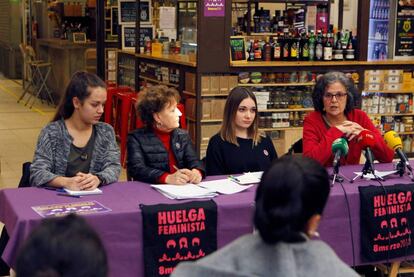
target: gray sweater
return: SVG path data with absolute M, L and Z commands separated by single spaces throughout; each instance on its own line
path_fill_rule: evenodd
M 321 241 L 315 240 L 309 240 L 304 242 L 292 243 L 287 243 L 281 242 L 274 245 L 265 244 L 258 234 L 250 234 L 241 237 L 223 248 L 193 263 L 187 262 L 180 263 L 174 271 L 171 277 L 204 276 L 222 277 L 239 276 L 274 276 L 305 277 L 318 276 L 341 277 L 358 277 L 360 276 L 336 256 L 333 250 L 328 245 Z
M 32 164 L 30 170 L 30 182 L 32 186 L 41 186 L 46 184 L 53 179 L 59 176 L 65 176 L 70 149 L 73 139 L 70 135 L 63 120 L 53 121 L 43 128 L 39 136 Z M 108 124 L 100 122 L 94 125 L 96 133 L 95 142 L 90 167 L 90 173 L 98 176 L 103 185 L 115 182 L 117 181 L 121 170 L 119 149 L 115 139 L 115 135 L 112 127 Z

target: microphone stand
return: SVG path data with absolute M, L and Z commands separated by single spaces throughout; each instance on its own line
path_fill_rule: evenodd
M 397 170 L 396 174 L 398 174 L 401 178 L 404 174 L 406 169 L 407 169 L 407 174 L 411 180 L 412 181 L 414 181 L 414 175 L 412 170 L 407 163 L 406 163 L 401 159 L 396 165 L 396 170 Z
M 364 166 L 362 170 L 362 175 L 360 175 L 361 179 L 363 179 L 364 176 L 368 174 L 372 174 L 374 176 L 375 180 L 378 180 L 383 181 L 384 179 L 376 174 L 372 164 L 370 163 L 368 159 L 366 159 Z M 351 184 L 352 183 L 359 177 L 358 175 L 351 180 Z
M 339 167 L 340 165 L 339 160 L 338 162 L 333 168 L 333 174 L 330 176 L 332 180 L 331 187 L 333 187 L 337 180 L 340 184 L 341 183 L 345 180 L 352 183 L 352 181 L 343 175 L 339 173 Z

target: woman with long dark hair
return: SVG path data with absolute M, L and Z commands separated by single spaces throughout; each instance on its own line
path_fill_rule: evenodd
M 207 175 L 214 175 L 233 174 L 257 171 L 263 171 L 268 168 L 273 160 L 277 158 L 277 154 L 270 138 L 258 130 L 257 102 L 255 95 L 249 89 L 242 87 L 236 87 L 230 92 L 225 105 L 222 125 L 219 133 L 210 138 L 206 155 L 206 167 Z
M 105 83 L 96 75 L 85 72 L 76 72 L 72 77 L 63 96 L 53 119 L 47 126 L 43 128 L 39 136 L 32 164 L 30 170 L 30 181 L 32 186 L 49 186 L 66 188 L 74 190 L 89 190 L 117 181 L 120 173 L 120 160 L 119 149 L 116 143 L 114 131 L 110 125 L 99 121 L 103 113 L 107 95 Z

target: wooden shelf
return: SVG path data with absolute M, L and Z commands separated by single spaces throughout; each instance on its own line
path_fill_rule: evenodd
M 261 61 L 230 61 L 230 66 L 233 67 L 295 67 L 306 66 L 310 67 L 311 66 L 318 67 L 318 66 L 322 67 L 337 66 L 368 65 L 372 65 L 376 66 L 381 65 L 414 65 L 414 60 L 392 60 L 370 61 L 362 61 L 352 60 L 350 61 L 328 61 L 330 62 L 324 61 L 267 61 L 269 62 Z
M 166 54 L 164 54 L 157 56 L 150 54 L 136 54 L 136 57 L 140 58 L 145 59 L 155 60 L 165 62 L 176 64 L 179 64 L 192 67 L 196 67 L 196 62 L 190 55 L 176 54 L 172 55 Z
M 414 135 L 414 131 L 410 132 L 400 132 L 397 134 L 402 135 Z
M 124 69 L 131 70 L 135 70 L 135 67 L 134 66 L 130 66 L 119 64 L 118 67 Z
M 367 114 L 367 115 L 372 117 L 373 116 L 377 117 L 386 116 L 414 116 L 414 113 L 383 113 L 381 114 Z
M 314 111 L 314 108 L 290 108 L 292 109 L 287 108 L 285 109 L 272 109 L 260 110 L 257 112 L 288 112 L 305 111 L 310 111 L 308 112 Z
M 144 79 L 142 80 L 147 80 L 147 81 L 156 83 L 164 85 L 173 87 L 178 88 L 179 86 L 178 84 L 174 84 L 166 82 L 161 81 L 147 77 L 140 75 L 139 74 L 139 78 Z
M 368 90 L 363 90 L 362 93 L 376 93 L 393 94 L 403 94 L 401 93 L 413 94 L 414 92 L 414 90 L 372 90 L 374 91 Z
M 255 84 L 251 83 L 243 84 L 244 83 L 239 83 L 238 86 L 255 87 L 276 87 L 295 86 L 313 86 L 316 84 L 313 82 L 308 82 L 304 83 L 259 83 Z
M 222 119 L 203 119 L 202 118 L 201 123 L 221 123 L 222 121 Z M 186 116 L 188 117 L 186 117 L 187 119 L 188 120 L 192 122 L 196 122 L 198 121 L 191 117 Z
M 258 128 L 262 131 L 277 131 L 294 130 L 301 130 L 304 128 L 302 127 L 282 127 L 278 128 Z
M 183 93 L 185 95 L 187 95 L 195 97 L 197 96 L 196 93 L 183 90 L 182 94 Z
M 215 94 L 203 94 L 200 96 L 204 98 L 211 97 L 227 97 L 228 95 L 229 94 L 217 93 Z M 185 91 L 184 89 L 183 94 L 195 97 L 197 96 L 197 94 L 193 92 Z

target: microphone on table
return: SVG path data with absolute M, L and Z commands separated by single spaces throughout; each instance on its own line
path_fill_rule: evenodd
M 365 151 L 364 150 L 364 154 L 366 161 L 363 170 L 363 175 L 370 173 L 374 174 L 375 173 L 374 168 L 374 157 L 372 152 L 371 149 L 375 144 L 375 139 L 374 135 L 371 131 L 367 130 L 362 130 L 358 136 L 358 141 L 359 143 Z
M 400 158 L 400 162 L 397 166 L 397 170 L 398 170 L 401 177 L 404 172 L 406 166 L 411 173 L 412 173 L 412 168 L 409 162 L 408 158 L 402 149 L 402 141 L 399 135 L 394 131 L 389 131 L 384 134 L 384 139 L 388 147 L 394 150 L 399 158 Z
M 334 184 L 337 179 L 341 183 L 345 177 L 343 176 L 337 175 L 339 174 L 340 158 L 346 156 L 348 153 L 349 147 L 346 139 L 342 138 L 339 138 L 333 141 L 331 148 L 333 155 L 334 153 L 333 166 L 333 176 L 331 176 L 332 180 L 332 185 Z

